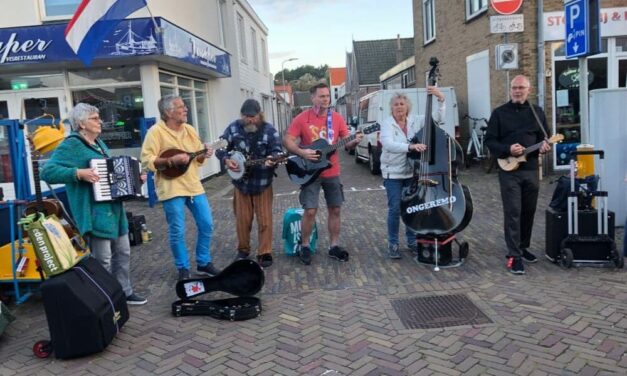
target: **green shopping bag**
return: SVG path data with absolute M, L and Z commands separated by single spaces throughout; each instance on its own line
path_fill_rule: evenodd
M 22 218 L 19 222 L 27 233 L 45 275 L 49 277 L 62 273 L 77 264 L 81 257 L 74 247 L 58 218 L 54 214 L 47 217 L 42 213 L 35 213 Z

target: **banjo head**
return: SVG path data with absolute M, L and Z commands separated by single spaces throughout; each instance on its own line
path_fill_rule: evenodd
M 226 169 L 230 177 L 234 180 L 238 180 L 242 178 L 244 174 L 246 169 L 245 165 L 246 159 L 242 153 L 238 151 L 234 151 L 229 158 L 230 159 L 236 162 L 239 168 L 239 171 L 234 171 L 230 169 Z

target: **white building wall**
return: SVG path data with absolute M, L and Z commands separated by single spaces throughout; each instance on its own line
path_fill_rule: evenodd
M 240 105 L 247 98 L 254 98 L 264 105 L 263 97 L 272 98 L 271 76 L 269 70 L 269 62 L 267 49 L 268 41 L 268 29 L 259 18 L 250 5 L 246 0 L 236 0 L 234 3 L 234 12 L 233 21 L 236 33 L 236 46 L 238 43 L 240 31 L 237 26 L 237 14 L 241 15 L 244 21 L 244 34 L 245 46 L 239 46 L 232 60 L 233 66 L 238 65 L 240 74 Z M 246 48 L 246 60 L 242 61 L 241 56 L 242 52 L 240 48 Z M 255 57 L 253 43 L 256 45 L 257 53 L 257 65 L 253 61 Z M 272 110 L 269 105 L 266 111 L 266 117 L 270 118 Z M 255 30 L 255 41 L 252 40 L 251 28 Z M 265 39 L 265 45 L 260 41 Z M 263 60 L 265 56 L 265 64 Z

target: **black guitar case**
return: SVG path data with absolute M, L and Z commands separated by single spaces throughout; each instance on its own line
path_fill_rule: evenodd
M 260 299 L 253 296 L 261 290 L 265 281 L 264 273 L 259 264 L 251 260 L 238 260 L 229 265 L 215 277 L 194 278 L 178 281 L 176 285 L 176 294 L 181 299 L 172 303 L 172 312 L 174 316 L 207 315 L 215 318 L 236 321 L 249 319 L 259 316 L 262 308 Z M 238 297 L 215 300 L 195 300 L 191 298 L 214 291 L 222 291 Z
M 183 316 L 200 315 L 207 315 L 217 319 L 235 321 L 239 321 L 254 318 L 260 315 L 262 309 L 260 299 L 255 297 L 237 297 L 210 301 L 206 300 L 179 300 L 172 303 L 172 314 L 177 317 Z

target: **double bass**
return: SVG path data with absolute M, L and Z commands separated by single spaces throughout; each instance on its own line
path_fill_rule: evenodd
M 432 116 L 432 95 L 427 95 L 426 108 L 423 128 L 414 135 L 410 142 L 426 144 L 427 148 L 423 153 L 411 152 L 408 156 L 414 172 L 413 178 L 410 184 L 403 188 L 401 198 L 401 217 L 404 223 L 419 237 L 426 238 L 443 239 L 463 230 L 469 223 L 473 213 L 472 202 L 469 189 L 461 184 L 458 180 L 457 175 L 458 166 L 463 165 L 463 151 L 460 145 L 442 129 L 438 127 Z M 429 85 L 436 86 L 439 72 L 437 57 L 430 58 Z

